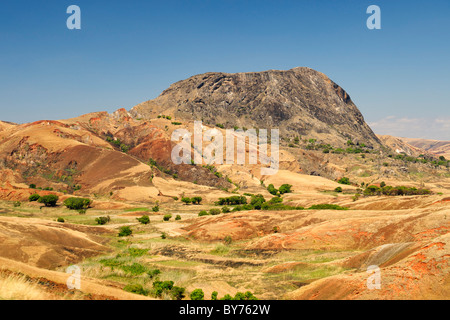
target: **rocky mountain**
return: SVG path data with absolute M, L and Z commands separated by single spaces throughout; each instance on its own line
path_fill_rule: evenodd
M 348 94 L 338 85 L 323 74 L 309 68 L 300 67 L 285 71 L 272 70 L 261 72 L 237 73 L 232 74 L 216 72 L 202 74 L 174 83 L 157 98 L 140 104 L 129 110 L 135 118 L 152 119 L 162 114 L 181 119 L 200 120 L 209 125 L 222 125 L 227 128 L 259 128 L 264 129 L 279 128 L 281 137 L 288 139 L 299 137 L 303 139 L 315 139 L 319 142 L 327 143 L 337 146 L 342 146 L 350 139 L 354 142 L 374 147 L 379 146 L 380 142 L 368 125 Z

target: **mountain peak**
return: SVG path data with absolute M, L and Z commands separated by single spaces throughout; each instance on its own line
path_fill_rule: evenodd
M 322 73 L 307 67 L 297 67 L 289 70 L 270 70 L 259 72 L 231 73 L 211 72 L 196 75 L 173 84 L 156 98 L 136 106 L 130 110 L 130 114 L 135 117 L 149 119 L 164 114 L 190 120 L 200 120 L 210 125 L 221 124 L 228 128 L 239 127 L 267 129 L 279 128 L 281 136 L 288 139 L 299 136 L 305 139 L 313 139 L 338 146 L 345 144 L 349 139 L 374 146 L 381 143 L 366 123 L 361 113 L 351 100 L 346 91 Z

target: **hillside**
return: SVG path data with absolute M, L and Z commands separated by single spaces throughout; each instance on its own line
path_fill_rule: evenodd
M 348 140 L 374 147 L 379 146 L 379 141 L 365 121 L 362 115 L 349 96 L 342 88 L 320 72 L 307 68 L 296 68 L 286 71 L 271 70 L 262 72 L 236 73 L 205 73 L 174 83 L 157 98 L 138 105 L 131 109 L 130 113 L 136 118 L 150 119 L 162 114 L 182 119 L 201 120 L 206 124 L 213 126 L 219 124 L 229 128 L 237 127 L 258 128 L 262 129 L 279 128 L 281 137 L 288 139 L 299 137 L 303 139 L 316 139 L 321 142 L 341 146 Z
M 401 139 L 407 143 L 415 147 L 420 148 L 434 154 L 438 156 L 443 156 L 447 159 L 450 159 L 450 141 L 429 140 L 425 139 L 403 138 L 399 138 Z
M 179 299 L 173 292 L 155 290 L 159 281 L 172 281 L 176 288 L 185 290 L 185 300 L 194 289 L 202 288 L 208 301 L 215 290 L 221 297 L 250 291 L 260 299 L 382 299 L 449 298 L 449 246 L 450 162 L 442 160 L 433 152 L 446 150 L 446 142 L 427 143 L 389 136 L 375 136 L 346 92 L 321 73 L 303 67 L 290 70 L 232 74 L 208 73 L 175 83 L 158 97 L 128 111 L 122 108 L 112 113 L 97 112 L 57 121 L 44 120 L 18 125 L 0 121 L 0 295 L 0 299 Z M 203 131 L 214 128 L 224 134 L 227 127 L 281 128 L 279 170 L 273 175 L 262 175 L 263 164 L 174 164 L 170 156 L 175 144 L 170 137 L 177 128 L 192 132 L 196 118 L 204 121 Z M 377 264 L 383 273 L 382 290 L 366 290 L 367 265 Z M 66 267 L 76 263 L 82 271 L 82 287 L 78 290 L 68 289 Z M 86 210 L 69 210 L 63 203 L 68 197 L 86 197 L 93 201 Z M 50 208 L 28 198 L 33 194 L 59 196 L 56 205 Z M 200 151 L 191 144 L 191 156 L 209 147 L 206 141 Z M 120 234 L 123 227 L 130 227 L 131 235 Z M 148 224 L 136 219 L 148 216 Z M 229 199 L 239 199 L 240 206 Z M 194 204 L 193 197 L 201 199 Z

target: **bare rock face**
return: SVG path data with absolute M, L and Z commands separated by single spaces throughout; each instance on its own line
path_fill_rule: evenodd
M 300 67 L 285 71 L 272 70 L 261 72 L 227 74 L 228 73 L 207 73 L 194 76 L 188 79 L 174 83 L 157 98 L 137 105 L 129 113 L 136 118 L 154 118 L 160 114 L 169 115 L 176 118 L 194 120 L 201 120 L 206 124 L 212 125 L 221 124 L 228 128 L 239 127 L 267 129 L 278 128 L 282 137 L 287 138 L 300 137 L 304 139 L 313 139 L 338 146 L 344 145 L 348 139 L 371 146 L 378 146 L 380 141 L 365 122 L 363 116 L 343 89 L 323 74 L 312 69 Z

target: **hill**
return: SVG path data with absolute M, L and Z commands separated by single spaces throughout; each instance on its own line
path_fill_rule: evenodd
M 152 119 L 161 114 L 183 119 L 201 120 L 206 124 L 213 126 L 219 124 L 227 128 L 240 127 L 267 129 L 279 127 L 281 136 L 286 139 L 297 137 L 304 139 L 313 139 L 342 147 L 348 140 L 374 147 L 379 146 L 380 142 L 365 121 L 362 115 L 349 96 L 342 88 L 323 74 L 312 69 L 300 67 L 285 71 L 272 70 L 261 72 L 237 73 L 216 73 L 212 72 L 193 76 L 188 79 L 174 83 L 157 98 L 140 104 L 131 109 L 130 113 L 136 118 Z

